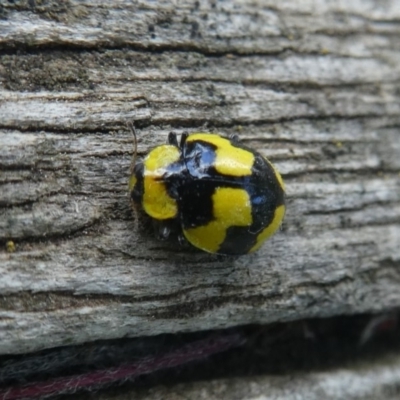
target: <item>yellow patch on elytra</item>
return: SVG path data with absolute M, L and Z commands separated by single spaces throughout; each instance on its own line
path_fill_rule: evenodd
M 246 176 L 251 175 L 254 158 L 253 152 L 233 146 L 230 140 L 215 134 L 197 133 L 198 134 L 193 134 L 188 137 L 187 142 L 201 140 L 216 146 L 216 152 L 215 150 L 216 158 L 214 164 L 216 171 L 222 175 L 235 176 Z
M 179 160 L 180 152 L 177 147 L 170 145 L 165 145 L 154 148 L 154 150 L 150 152 L 144 161 L 144 183 L 143 206 L 146 213 L 153 218 L 160 220 L 162 220 L 176 217 L 178 211 L 176 201 L 169 196 L 165 184 L 162 179 L 167 167 L 171 164 Z
M 257 240 L 255 245 L 250 249 L 250 253 L 256 250 L 262 245 L 264 241 L 272 235 L 279 227 L 280 226 L 284 216 L 285 212 L 285 207 L 286 206 L 282 205 L 278 207 L 277 207 L 274 214 L 274 217 L 271 223 L 257 236 Z
M 251 206 L 249 194 L 244 190 L 236 188 L 217 188 L 212 197 L 213 203 L 213 214 L 215 219 L 209 222 L 207 225 L 184 230 L 184 235 L 189 242 L 202 250 L 214 253 L 217 252 L 220 246 L 225 240 L 227 228 L 234 226 L 248 226 L 252 224 Z

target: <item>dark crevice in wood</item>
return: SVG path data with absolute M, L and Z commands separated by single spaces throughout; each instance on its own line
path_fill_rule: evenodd
M 326 291 L 318 300 L 311 296 L 314 301 L 329 301 L 329 293 L 341 292 L 338 287 L 353 281 L 351 276 L 344 276 L 334 281 L 316 281 L 302 282 L 290 288 L 290 292 L 283 293 L 278 290 L 260 295 L 243 295 L 240 290 L 240 286 L 219 284 L 213 288 L 219 290 L 221 294 L 199 301 L 182 301 L 182 296 L 204 289 L 209 289 L 208 285 L 195 285 L 169 294 L 153 296 L 140 296 L 103 293 L 91 293 L 79 294 L 66 290 L 39 292 L 21 291 L 17 293 L 4 294 L 0 299 L 0 311 L 17 311 L 21 309 L 25 312 L 48 312 L 69 309 L 78 309 L 82 307 L 99 307 L 103 305 L 119 304 L 123 303 L 130 304 L 149 302 L 167 303 L 169 301 L 177 303 L 166 306 L 160 305 L 152 314 L 152 318 L 165 319 L 180 319 L 193 318 L 213 309 L 222 307 L 227 304 L 235 303 L 255 307 L 273 301 L 281 302 L 287 296 L 302 292 L 306 293 L 312 290 L 321 290 Z M 359 279 L 376 280 L 375 275 L 391 274 L 391 279 L 400 279 L 400 260 L 384 259 L 379 262 L 380 267 L 359 272 Z M 229 292 L 239 290 L 240 294 L 230 295 Z M 365 246 L 370 246 L 369 242 L 361 244 Z M 307 306 L 312 307 L 312 302 Z M 354 242 L 351 246 L 355 246 Z
M 0 169 L 2 172 L 11 171 L 31 171 L 36 168 L 35 167 L 33 164 L 28 165 L 16 164 L 2 164 L 0 160 Z
M 180 334 L 92 342 L 81 345 L 59 347 L 25 355 L 9 355 L 0 357 L 0 386 L 22 384 L 67 375 L 74 375 L 125 364 L 151 356 L 160 355 L 172 349 L 178 349 L 187 343 L 214 335 L 221 338 L 234 332 L 243 336 L 246 342 L 243 346 L 197 362 L 170 370 L 163 370 L 113 389 L 109 389 L 108 393 L 131 394 L 133 388 L 148 388 L 161 385 L 169 387 L 178 383 L 245 376 L 252 377 L 259 375 L 286 376 L 313 371 L 324 372 L 340 369 L 354 368 L 371 363 L 379 365 L 380 361 L 390 355 L 398 355 L 400 351 L 400 327 L 397 322 L 399 318 L 398 312 L 394 311 L 379 315 L 367 314 L 319 319 L 310 319 L 293 322 L 238 327 L 233 330 L 219 330 Z M 378 318 L 382 319 L 382 326 L 378 325 L 367 337 L 365 332 Z M 73 394 L 76 399 L 88 398 Z
M 104 304 L 121 303 L 132 304 L 144 302 L 161 302 L 170 300 L 179 301 L 180 298 L 194 291 L 198 291 L 204 289 L 209 289 L 208 285 L 196 285 L 166 295 L 144 296 L 125 295 L 108 293 L 89 293 L 81 294 L 63 290 L 57 291 L 35 292 L 25 291 L 21 291 L 17 293 L 3 294 L 0 299 L 0 310 L 5 311 L 16 311 L 23 307 L 24 312 L 32 312 L 55 311 L 59 309 L 77 308 L 84 307 L 89 305 L 93 307 L 100 306 Z M 204 304 L 217 304 L 214 302 L 224 300 L 224 302 L 237 301 L 241 303 L 246 297 L 236 296 L 224 296 L 219 300 L 215 297 L 206 300 Z M 181 302 L 181 304 L 175 306 L 171 306 L 171 310 L 189 309 L 191 308 L 198 309 L 197 303 L 186 302 Z M 281 293 L 277 292 L 267 295 L 248 298 L 248 301 L 257 299 L 260 301 L 282 297 Z M 241 288 L 233 285 L 218 284 L 218 289 L 224 292 Z M 163 309 L 163 314 L 167 308 Z M 165 315 L 171 315 L 169 312 Z
M 50 234 L 40 233 L 36 236 L 28 235 L 24 235 L 23 237 L 19 237 L 11 235 L 7 235 L 0 237 L 0 245 L 5 244 L 9 240 L 13 240 L 17 241 L 20 245 L 40 243 L 54 243 L 79 236 L 84 232 L 91 230 L 96 228 L 100 223 L 100 215 L 98 218 L 78 227 L 68 230 L 61 232 L 54 232 Z M 0 234 L 4 233 L 2 231 Z
M 282 177 L 286 179 L 293 179 L 301 177 L 305 175 L 309 175 L 328 174 L 333 175 L 331 174 L 356 173 L 360 177 L 367 177 L 367 176 L 371 177 L 371 174 L 375 173 L 382 171 L 382 169 L 379 165 L 378 167 L 362 168 L 355 170 L 343 168 L 344 169 L 331 169 L 333 168 L 327 169 L 315 169 L 311 171 L 303 171 L 286 173 L 282 173 Z
M 3 54 L 11 55 L 23 53 L 33 54 L 56 51 L 66 51 L 78 53 L 82 53 L 90 51 L 125 50 L 146 52 L 154 54 L 161 54 L 165 52 L 195 52 L 206 56 L 223 57 L 230 55 L 238 57 L 259 56 L 280 56 L 288 54 L 322 55 L 320 50 L 303 51 L 294 45 L 297 43 L 284 42 L 288 39 L 288 35 L 274 36 L 265 35 L 257 38 L 267 40 L 283 40 L 279 49 L 260 50 L 258 46 L 248 49 L 244 46 L 241 51 L 238 45 L 231 44 L 232 40 L 250 42 L 255 39 L 253 36 L 245 35 L 233 37 L 223 37 L 218 40 L 211 37 L 206 41 L 201 40 L 193 41 L 186 39 L 184 43 L 151 43 L 148 36 L 142 35 L 142 39 L 137 41 L 124 38 L 118 41 L 110 39 L 97 39 L 91 44 L 73 43 L 65 39 L 55 39 L 46 43 L 35 43 L 34 39 L 29 43 L 24 39 L 14 39 L 0 43 L 0 49 Z M 351 37 L 355 35 L 371 35 L 371 25 L 365 25 L 360 29 L 316 29 L 309 35 L 320 35 L 342 39 Z M 399 31 L 391 29 L 380 30 L 379 35 L 391 38 L 399 35 L 400 27 Z M 398 20 L 371 21 L 365 20 L 373 25 L 379 21 L 379 25 L 400 24 Z M 294 42 L 300 38 L 292 38 Z M 212 41 L 212 46 L 208 43 Z
M 151 121 L 151 119 L 138 119 L 134 120 L 135 126 L 138 129 L 157 126 L 167 126 L 171 129 L 184 129 L 190 127 L 193 131 L 201 129 L 203 130 L 208 126 L 207 130 L 214 128 L 235 128 L 239 125 L 242 126 L 262 126 L 266 125 L 302 121 L 330 121 L 335 119 L 339 121 L 357 121 L 378 119 L 382 117 L 385 113 L 373 113 L 369 112 L 364 114 L 343 115 L 339 114 L 319 115 L 304 115 L 292 117 L 290 116 L 279 118 L 266 118 L 249 121 L 245 121 L 233 118 L 229 122 L 206 118 L 199 118 L 187 120 L 181 119 L 174 119 Z M 104 123 L 100 126 L 90 128 L 87 126 L 82 126 L 78 128 L 70 127 L 63 128 L 49 124 L 47 127 L 42 126 L 38 126 L 36 131 L 32 126 L 34 124 L 28 121 L 20 122 L 15 125 L 11 125 L 0 124 L 0 130 L 17 130 L 23 132 L 39 133 L 45 129 L 56 134 L 58 133 L 63 134 L 67 133 L 72 134 L 95 133 L 93 134 L 104 133 L 108 134 L 112 131 L 121 130 L 128 132 L 126 125 L 131 119 L 126 120 Z
M 320 29 L 314 31 L 314 34 L 321 34 L 328 37 L 333 35 L 338 38 L 349 38 L 355 35 L 371 35 L 371 26 L 369 26 L 359 30 L 355 29 L 349 29 L 345 31 Z M 393 38 L 399 35 L 400 25 L 398 30 L 383 30 L 379 32 L 379 35 L 385 36 Z M 383 21 L 378 21 L 381 23 Z
M 356 211 L 364 211 L 368 209 L 377 205 L 380 206 L 384 206 L 397 205 L 399 201 L 385 201 L 375 200 L 377 201 L 370 202 L 353 207 L 346 207 L 334 209 L 326 210 L 316 210 L 304 211 L 302 215 L 333 215 L 343 213 L 350 213 L 350 215 Z M 303 199 L 314 199 L 311 197 L 305 197 L 297 196 L 294 198 L 298 199 L 302 198 Z M 371 223 L 366 224 L 369 226 Z M 294 197 L 289 197 L 292 198 Z
M 382 269 L 393 269 L 396 273 L 400 275 L 400 260 L 395 260 L 392 258 L 386 258 L 382 260 L 379 263 Z
M 194 43 L 176 44 L 166 45 L 168 44 L 143 44 L 143 42 L 129 43 L 123 43 L 120 45 L 111 44 L 107 41 L 96 41 L 93 45 L 81 44 L 77 43 L 73 44 L 59 41 L 51 43 L 30 45 L 23 41 L 11 41 L 0 43 L 0 49 L 3 54 L 11 55 L 26 54 L 31 54 L 35 55 L 41 53 L 60 51 L 65 51 L 77 53 L 82 53 L 94 51 L 100 52 L 108 50 L 120 50 L 137 51 L 155 54 L 162 54 L 166 52 L 179 52 L 183 53 L 192 52 L 207 56 L 218 57 L 224 57 L 228 55 L 232 55 L 237 57 L 246 56 L 279 56 L 293 50 L 289 46 L 280 50 L 271 50 L 263 52 L 257 51 L 240 52 L 234 47 L 228 45 L 229 39 L 222 40 L 226 50 L 213 49 L 208 46 Z

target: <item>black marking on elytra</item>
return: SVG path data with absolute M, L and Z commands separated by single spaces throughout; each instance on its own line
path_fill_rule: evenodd
M 255 245 L 257 236 L 249 232 L 250 226 L 233 226 L 228 228 L 226 232 L 226 236 L 224 242 L 219 246 L 218 252 L 222 254 L 241 255 L 249 252 L 251 248 Z
M 160 177 L 160 181 L 164 182 L 167 191 L 170 197 L 178 201 L 179 199 L 179 188 L 184 187 L 187 183 L 191 181 L 191 178 L 184 163 L 181 155 L 179 160 L 167 166 L 164 173 L 162 177 Z
M 275 172 L 269 163 L 260 155 L 256 154 L 255 161 L 253 165 L 251 178 L 249 181 L 250 184 L 246 183 L 243 185 L 249 194 L 251 199 L 253 223 L 250 232 L 258 233 L 271 224 L 273 220 L 276 208 L 284 203 L 284 191 L 280 185 Z
M 209 177 L 211 176 L 217 178 L 221 176 L 215 172 L 214 165 L 216 157 L 216 153 L 215 152 L 217 148 L 216 146 L 207 142 L 199 140 L 186 142 L 182 150 L 183 159 L 189 174 L 196 179 L 200 179 Z
M 213 212 L 213 202 L 212 197 L 216 189 L 215 182 L 208 180 L 192 180 L 192 179 L 178 189 L 179 193 L 178 204 L 179 214 L 183 229 L 193 228 L 206 225 L 214 219 Z
M 131 199 L 136 203 L 141 204 L 142 202 L 144 191 L 144 167 L 143 163 L 138 163 L 134 166 L 133 173 L 137 180 L 137 181 L 133 188 L 131 192 Z

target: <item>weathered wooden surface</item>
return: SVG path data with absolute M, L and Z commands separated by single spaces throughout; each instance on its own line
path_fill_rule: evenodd
M 310 317 L 376 311 L 400 305 L 400 40 L 400 1 L 310 2 L 254 2 L 196 3 L 89 1 L 50 2 L 37 7 L 9 3 L 0 9 L 0 156 L 0 239 L 3 244 L 0 261 L 0 353 L 15 353 L 97 339 L 216 328 L 256 322 L 264 323 Z M 127 179 L 133 141 L 125 122 L 137 120 L 140 154 L 165 141 L 168 131 L 201 130 L 238 133 L 246 144 L 257 148 L 275 162 L 287 183 L 288 207 L 283 229 L 256 254 L 235 259 L 224 259 L 158 242 L 150 236 L 136 231 L 127 196 Z M 7 239 L 16 242 L 16 253 L 5 252 Z

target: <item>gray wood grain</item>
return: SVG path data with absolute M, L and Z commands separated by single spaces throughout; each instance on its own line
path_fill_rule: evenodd
M 217 328 L 249 323 L 260 323 L 384 310 L 400 305 L 400 41 L 400 2 L 262 2 L 191 3 L 70 1 L 35 6 L 6 4 L 0 10 L 0 160 L 0 242 L 0 353 L 16 353 L 91 340 Z M 144 155 L 152 146 L 165 142 L 168 131 L 214 131 L 226 134 L 238 133 L 244 142 L 270 158 L 282 173 L 287 187 L 287 214 L 282 229 L 255 254 L 234 259 L 221 258 L 156 240 L 150 232 L 136 229 L 126 192 L 133 141 L 125 123 L 135 119 L 139 133 L 139 155 Z M 11 239 L 16 245 L 16 253 L 7 253 L 5 243 Z

